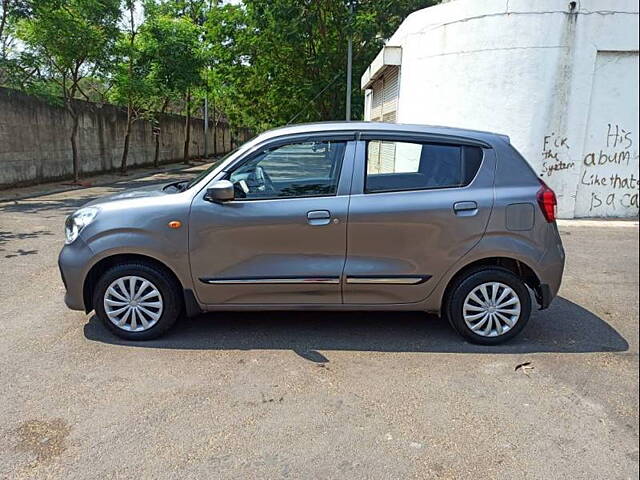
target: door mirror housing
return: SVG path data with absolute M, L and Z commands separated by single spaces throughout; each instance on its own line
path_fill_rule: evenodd
M 234 186 L 233 183 L 228 180 L 218 180 L 208 187 L 205 194 L 204 199 L 208 201 L 219 203 L 234 200 L 235 196 Z

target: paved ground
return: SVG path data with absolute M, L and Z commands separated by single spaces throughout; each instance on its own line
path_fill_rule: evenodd
M 567 223 L 561 227 L 569 261 L 561 295 L 547 312 L 537 313 L 522 336 L 505 346 L 484 349 L 464 343 L 439 319 L 412 313 L 312 313 L 210 314 L 182 323 L 165 338 L 151 343 L 131 344 L 115 339 L 91 316 L 67 310 L 62 301 L 63 290 L 56 266 L 64 216 L 88 199 L 121 188 L 163 180 L 167 175 L 0 204 L 0 478 L 506 478 L 638 478 L 638 223 Z M 532 370 L 513 369 L 524 362 L 531 362 Z

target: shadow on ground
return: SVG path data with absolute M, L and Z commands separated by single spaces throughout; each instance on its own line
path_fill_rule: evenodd
M 87 339 L 112 344 L 135 347 L 200 350 L 292 350 L 304 358 L 316 362 L 327 362 L 327 358 L 317 351 L 343 350 L 348 351 L 461 353 L 520 353 L 551 352 L 570 353 L 627 351 L 627 341 L 603 319 L 564 298 L 557 298 L 548 310 L 534 313 L 529 324 L 520 336 L 505 344 L 493 347 L 471 345 L 460 338 L 446 322 L 435 316 L 414 312 L 228 312 L 210 313 L 181 321 L 165 336 L 156 340 L 144 342 L 128 342 L 113 336 L 93 314 L 83 330 Z
M 37 238 L 41 236 L 50 236 L 54 235 L 51 231 L 47 230 L 37 230 L 32 232 L 20 232 L 18 233 L 10 231 L 0 231 L 0 245 L 6 244 L 14 240 L 21 240 Z
M 0 231 L 0 252 L 4 258 L 13 258 L 21 256 L 34 255 L 38 254 L 39 250 L 35 249 L 31 250 L 26 250 L 21 248 L 14 250 L 7 250 L 6 246 L 8 247 L 13 246 L 13 242 L 16 241 L 38 238 L 42 236 L 51 236 L 54 234 L 47 230 L 38 230 L 31 232 L 20 232 L 18 233 L 10 231 Z

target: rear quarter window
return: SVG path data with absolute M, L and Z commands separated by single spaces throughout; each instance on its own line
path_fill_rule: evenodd
M 480 168 L 483 156 L 482 148 L 470 146 L 407 142 L 383 140 L 368 140 L 367 145 L 365 193 L 463 187 L 470 184 Z

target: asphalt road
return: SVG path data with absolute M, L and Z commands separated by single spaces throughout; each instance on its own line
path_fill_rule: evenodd
M 485 349 L 465 343 L 441 320 L 416 313 L 218 313 L 182 322 L 163 339 L 147 343 L 126 343 L 111 336 L 93 316 L 66 310 L 56 261 L 63 239 L 63 217 L 89 199 L 118 189 L 161 181 L 166 175 L 101 187 L 40 196 L 0 204 L 0 478 L 391 478 L 581 478 L 638 479 L 638 224 L 572 223 L 561 226 L 568 259 L 561 295 L 548 311 L 536 312 L 524 334 L 507 345 Z M 531 368 L 514 368 L 528 361 Z

